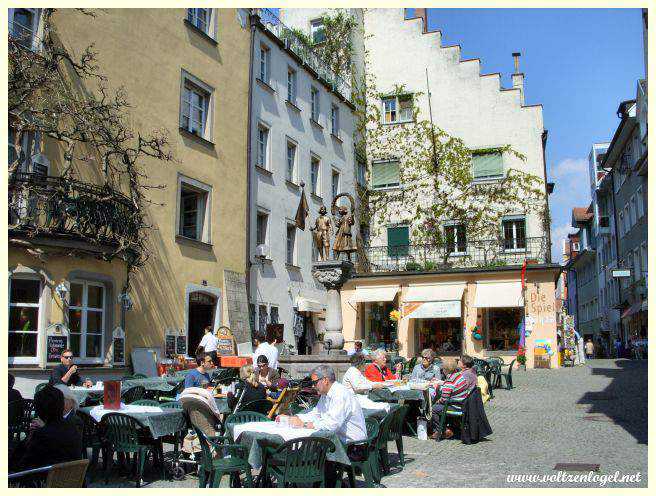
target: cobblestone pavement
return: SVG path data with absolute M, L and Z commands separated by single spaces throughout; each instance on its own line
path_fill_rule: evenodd
M 513 373 L 514 390 L 495 390 L 495 398 L 486 405 L 486 412 L 494 433 L 486 441 L 473 445 L 463 445 L 457 438 L 438 442 L 404 438 L 406 465 L 403 470 L 395 469 L 381 481 L 385 487 L 598 487 L 600 483 L 550 482 L 507 482 L 509 474 L 526 474 L 557 477 L 558 473 L 554 468 L 557 463 L 589 463 L 601 465 L 598 474 L 640 474 L 640 482 L 608 483 L 609 487 L 647 487 L 647 361 L 613 360 L 591 360 L 584 366 L 554 370 L 531 370 Z M 189 476 L 183 482 L 157 481 L 145 487 L 197 487 L 197 478 Z M 132 486 L 124 478 L 110 481 L 110 486 Z M 390 450 L 393 463 L 396 459 L 396 449 L 391 442 Z M 102 480 L 92 486 L 103 486 Z M 572 475 L 588 472 L 567 472 Z

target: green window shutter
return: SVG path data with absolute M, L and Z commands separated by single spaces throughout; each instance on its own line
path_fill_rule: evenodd
M 391 227 L 387 229 L 388 256 L 393 257 L 403 257 L 408 255 L 409 251 L 409 229 L 406 225 L 402 227 Z
M 372 166 L 372 188 L 378 188 L 391 187 L 399 185 L 399 162 L 383 162 L 381 163 L 374 163 Z
M 496 153 L 475 154 L 472 158 L 472 174 L 475 179 L 484 178 L 497 177 L 503 175 L 503 164 L 501 152 L 494 152 Z

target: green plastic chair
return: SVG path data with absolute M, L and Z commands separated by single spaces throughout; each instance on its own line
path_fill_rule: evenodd
M 273 421 L 265 415 L 257 412 L 251 411 L 241 411 L 228 415 L 224 423 L 224 434 L 229 434 L 231 439 L 234 426 L 237 425 L 250 422 L 254 422 Z
M 156 458 L 161 456 L 162 454 L 156 441 L 149 443 L 138 433 L 145 428 L 141 423 L 132 417 L 119 413 L 110 413 L 103 416 L 100 423 L 101 430 L 104 434 L 105 438 L 107 442 L 103 454 L 103 463 L 105 466 L 105 484 L 109 484 L 109 472 L 113 463 L 113 458 L 112 451 L 126 455 L 133 454 L 136 456 L 135 462 L 138 468 L 136 487 L 140 488 L 146 457 L 150 451 Z M 162 464 L 162 478 L 165 478 L 163 462 Z
M 199 488 L 211 487 L 218 488 L 224 475 L 230 475 L 231 481 L 231 487 L 241 487 L 242 483 L 239 476 L 243 471 L 245 475 L 245 487 L 253 487 L 251 469 L 248 460 L 248 447 L 237 444 L 222 444 L 223 438 L 218 436 L 219 442 L 205 435 L 195 424 L 193 428 L 198 438 L 201 448 L 201 454 L 199 468 Z
M 273 402 L 266 399 L 262 399 L 260 400 L 256 400 L 240 405 L 238 411 L 242 411 L 257 412 L 265 416 L 267 416 L 269 412 L 273 406 Z
M 512 372 L 516 359 L 513 359 L 510 364 L 506 365 L 504 364 L 500 365 L 499 370 L 497 377 L 497 382 L 496 387 L 501 388 L 503 384 L 503 381 L 505 381 L 506 385 L 505 389 L 509 390 L 513 388 L 512 376 Z
M 182 404 L 178 401 L 167 401 L 169 402 L 159 403 L 158 406 L 159 406 L 163 409 L 182 409 Z
M 375 478 L 374 476 L 377 472 L 377 467 L 378 461 L 377 454 L 376 441 L 379 431 L 379 422 L 374 418 L 370 417 L 365 419 L 365 423 L 367 431 L 367 438 L 363 441 L 355 441 L 346 443 L 345 446 L 347 454 L 351 463 L 351 468 L 348 474 L 350 486 L 355 487 L 355 475 L 356 470 L 362 473 L 367 487 L 374 487 Z
M 40 391 L 49 384 L 48 382 L 45 382 L 37 384 L 34 390 L 34 394 L 38 393 Z
M 445 406 L 442 411 L 439 418 L 438 433 L 436 438 L 437 442 L 441 440 L 445 430 L 447 418 L 452 417 L 459 419 L 460 427 L 462 430 L 462 422 L 464 417 L 463 406 L 465 399 L 456 401 L 449 400 L 446 401 Z
M 157 407 L 161 406 L 159 402 L 157 400 L 149 399 L 141 399 L 139 400 L 134 401 L 130 404 L 142 406 L 153 406 Z
M 135 373 L 137 374 L 133 374 L 132 378 L 135 379 L 146 379 L 147 377 L 148 376 L 142 373 Z
M 143 399 L 146 389 L 142 386 L 134 386 L 124 391 L 121 395 L 121 399 L 124 403 L 129 404 L 133 403 L 136 401 Z
M 376 440 L 376 445 L 378 453 L 378 459 L 383 473 L 388 475 L 390 469 L 388 446 L 388 441 L 395 441 L 401 466 L 405 465 L 404 455 L 403 440 L 402 436 L 404 420 L 409 408 L 409 405 L 402 405 L 388 414 L 381 423 L 378 436 Z M 376 482 L 380 482 L 381 478 L 380 470 L 378 470 Z
M 328 439 L 317 437 L 302 437 L 287 441 L 275 449 L 267 448 L 263 450 L 264 459 L 261 478 L 263 482 L 267 482 L 270 476 L 274 476 L 277 482 L 277 487 L 299 487 L 308 488 L 317 486 L 325 488 L 325 464 L 327 454 L 335 451 L 335 445 Z

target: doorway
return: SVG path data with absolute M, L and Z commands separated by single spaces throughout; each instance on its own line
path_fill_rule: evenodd
M 197 348 L 204 334 L 205 327 L 209 326 L 214 330 L 214 324 L 217 299 L 213 296 L 202 292 L 197 291 L 189 294 L 188 335 L 188 355 L 194 356 Z

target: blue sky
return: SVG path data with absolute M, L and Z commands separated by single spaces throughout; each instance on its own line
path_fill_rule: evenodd
M 547 157 L 548 179 L 557 183 L 551 198 L 553 261 L 561 261 L 562 240 L 571 222 L 571 207 L 587 206 L 590 200 L 587 159 L 592 143 L 610 141 L 619 121 L 615 113 L 621 101 L 635 98 L 637 79 L 644 77 L 641 9 L 428 9 L 428 28 L 442 30 L 442 45 L 460 44 L 462 58 L 480 58 L 482 73 L 501 72 L 504 86 L 511 86 L 510 75 L 513 71 L 512 52 L 521 51 L 520 70 L 525 73 L 525 104 L 543 104 L 544 127 L 548 130 Z

